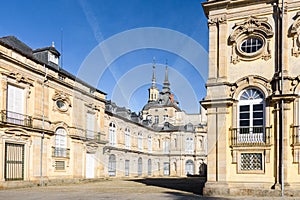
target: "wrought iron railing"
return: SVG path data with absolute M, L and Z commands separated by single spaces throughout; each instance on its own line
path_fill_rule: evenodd
M 102 141 L 100 140 L 102 139 L 103 141 L 103 138 L 104 134 L 100 132 L 88 130 L 86 130 L 85 135 L 85 139 L 88 140 L 92 140 L 98 142 Z
M 55 157 L 69 158 L 70 156 L 70 149 L 66 148 L 54 147 L 52 147 L 52 156 Z
M 32 117 L 27 115 L 22 114 L 10 111 L 4 110 L 2 110 L 1 113 L 1 122 L 6 123 L 14 124 L 23 126 L 32 127 Z
M 300 145 L 300 126 L 298 125 L 294 126 L 292 126 L 293 131 L 292 132 L 292 144 L 295 145 Z
M 231 133 L 230 142 L 231 142 L 231 146 L 249 146 L 249 145 L 253 146 L 270 145 L 271 139 L 271 127 L 244 127 L 242 128 L 232 128 L 230 129 Z

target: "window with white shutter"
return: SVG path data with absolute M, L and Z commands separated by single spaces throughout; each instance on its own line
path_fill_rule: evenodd
M 17 124 L 24 125 L 24 89 L 8 84 L 7 89 L 7 122 Z

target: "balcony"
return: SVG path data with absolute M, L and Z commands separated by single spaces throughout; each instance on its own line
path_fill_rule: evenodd
M 32 117 L 27 115 L 22 114 L 10 111 L 4 110 L 2 110 L 1 113 L 1 122 L 4 123 L 19 125 L 28 127 L 32 127 Z
M 89 141 L 102 142 L 104 141 L 104 137 L 106 135 L 100 132 L 97 132 L 89 130 L 86 130 L 85 135 L 85 140 Z
M 231 133 L 231 139 L 230 137 L 231 146 L 261 146 L 270 145 L 271 133 L 271 127 L 244 127 L 242 128 L 232 128 L 230 129 Z
M 70 149 L 57 147 L 52 147 L 52 156 L 54 157 L 69 158 L 70 156 Z

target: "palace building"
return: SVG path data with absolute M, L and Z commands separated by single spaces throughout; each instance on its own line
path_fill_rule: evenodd
M 141 112 L 137 114 L 126 108 L 117 106 L 114 102 L 106 100 L 106 94 L 76 77 L 60 67 L 59 62 L 60 53 L 53 46 L 34 50 L 13 36 L 0 37 L 0 95 L 1 99 L 0 104 L 1 115 L 0 122 L 0 187 L 14 187 L 19 185 L 50 184 L 58 182 L 72 182 L 84 179 L 107 177 L 144 177 L 167 176 L 183 176 L 199 174 L 204 176 L 207 151 L 206 124 L 206 118 L 204 114 L 188 114 L 180 109 L 171 92 L 167 68 L 162 91 L 156 88 L 155 71 L 155 65 L 153 69 L 153 77 L 152 84 L 149 90 L 149 100 Z
M 209 76 L 206 84 L 207 94 L 201 104 L 207 109 L 208 133 L 208 179 L 204 189 L 204 195 L 263 195 L 270 196 L 299 194 L 300 186 L 300 169 L 299 158 L 300 154 L 299 109 L 300 90 L 299 83 L 300 69 L 298 65 L 300 44 L 299 36 L 300 32 L 300 0 L 263 0 L 259 1 L 241 0 L 237 1 L 217 0 L 210 0 L 201 4 L 208 19 L 209 35 Z

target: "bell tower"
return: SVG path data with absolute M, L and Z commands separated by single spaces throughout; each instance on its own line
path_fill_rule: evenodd
M 153 65 L 152 80 L 152 84 L 150 88 L 148 89 L 149 91 L 149 95 L 148 102 L 153 102 L 157 101 L 159 95 L 159 91 L 157 87 L 156 86 L 156 73 L 155 75 L 156 66 L 155 59 L 153 59 Z

